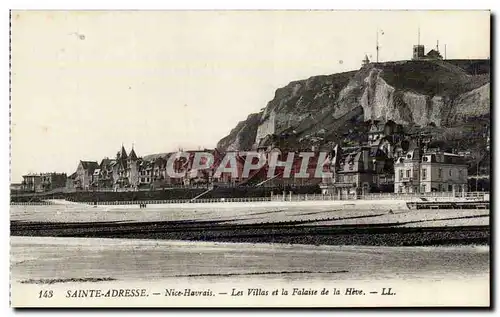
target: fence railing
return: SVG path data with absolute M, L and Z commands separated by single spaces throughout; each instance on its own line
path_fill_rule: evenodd
M 47 205 L 55 205 L 51 202 L 45 201 L 40 201 L 36 202 L 10 202 L 10 205 L 14 205 L 19 206 L 24 205 L 26 206 L 31 205 L 40 205 L 38 206 Z
M 431 192 L 429 193 L 378 193 L 356 194 L 302 194 L 298 195 L 287 193 L 279 195 L 275 195 L 271 197 L 271 201 L 300 201 L 317 200 L 321 201 L 328 200 L 404 200 L 409 201 L 430 199 L 429 200 L 441 198 L 447 198 L 455 200 L 459 199 L 478 200 L 489 200 L 489 192 Z
M 144 204 L 148 205 L 163 204 L 184 204 L 217 203 L 242 202 L 267 202 L 271 201 L 271 197 L 244 197 L 242 198 L 218 198 L 198 199 L 194 200 L 190 199 L 159 200 L 151 200 L 129 201 L 113 201 L 91 202 L 85 202 L 85 204 L 92 205 L 135 205 Z
M 92 205 L 135 205 L 144 204 L 148 205 L 167 204 L 189 204 L 212 203 L 223 203 L 240 202 L 244 203 L 259 202 L 289 202 L 312 201 L 334 201 L 365 200 L 394 200 L 417 201 L 433 200 L 439 198 L 455 200 L 489 201 L 490 192 L 468 192 L 464 193 L 442 192 L 434 192 L 432 193 L 373 193 L 357 195 L 316 194 L 287 194 L 275 195 L 268 197 L 253 197 L 229 198 L 185 199 L 163 200 L 117 201 L 83 202 L 81 204 Z M 53 201 L 40 201 L 38 202 L 11 202 L 11 205 L 54 205 Z
M 267 202 L 271 201 L 271 197 L 248 197 L 246 198 L 221 198 L 199 199 L 194 200 L 190 199 L 159 200 L 149 200 L 127 201 L 114 201 L 82 202 L 79 204 L 90 205 L 134 205 L 138 206 L 141 204 L 151 205 L 164 204 L 184 204 L 217 203 L 240 202 Z M 11 202 L 11 205 L 51 205 L 72 206 L 76 206 L 73 204 L 56 204 L 49 202 L 41 201 L 43 202 Z

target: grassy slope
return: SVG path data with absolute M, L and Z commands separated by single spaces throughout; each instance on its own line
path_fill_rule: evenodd
M 439 95 L 444 96 L 454 96 L 477 88 L 489 82 L 489 74 L 484 74 L 476 76 L 469 75 L 464 69 L 444 61 L 408 61 L 404 62 L 382 63 L 376 65 L 383 70 L 382 76 L 388 84 L 400 90 L 407 90 L 431 96 Z

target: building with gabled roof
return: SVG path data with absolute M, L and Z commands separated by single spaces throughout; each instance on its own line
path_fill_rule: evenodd
M 341 197 L 351 197 L 372 192 L 386 192 L 393 191 L 394 179 L 393 161 L 385 151 L 378 145 L 365 146 L 346 148 L 337 148 L 335 158 L 333 163 L 335 171 L 333 183 L 325 185 L 324 193 L 331 194 Z
M 70 190 L 70 191 L 75 189 L 75 182 L 77 175 L 77 174 L 75 171 L 74 173 L 68 176 L 66 180 L 66 190 Z
M 99 165 L 99 173 L 97 176 L 95 172 L 94 174 L 94 183 L 97 183 L 98 188 L 112 188 L 113 186 L 113 167 L 116 163 L 116 159 L 109 159 L 108 157 L 104 157 L 106 158 L 102 159 L 100 164 Z
M 432 49 L 426 54 L 426 58 L 428 59 L 432 59 L 439 60 L 443 59 L 443 58 L 439 51 Z
M 84 169 L 92 170 L 92 173 L 94 169 L 98 169 L 99 168 L 99 164 L 95 161 L 80 161 L 81 164 Z
M 76 176 L 74 180 L 74 188 L 77 189 L 88 190 L 93 182 L 94 171 L 99 169 L 99 164 L 95 161 L 88 161 L 80 160 L 79 164 L 78 164 L 76 172 Z

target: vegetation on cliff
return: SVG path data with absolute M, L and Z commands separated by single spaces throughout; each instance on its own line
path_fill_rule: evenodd
M 261 113 L 251 114 L 246 120 L 239 123 L 235 129 L 218 143 L 219 149 L 246 150 L 265 141 L 265 135 L 273 135 L 282 141 L 287 147 L 298 148 L 339 143 L 347 136 L 361 136 L 368 131 L 365 122 L 369 120 L 394 121 L 413 133 L 425 129 L 433 135 L 435 141 L 442 141 L 449 147 L 459 150 L 472 150 L 482 152 L 486 145 L 484 134 L 485 126 L 489 126 L 490 104 L 490 85 L 489 60 L 451 60 L 449 61 L 406 61 L 369 64 L 359 70 L 325 76 L 315 76 L 304 80 L 294 81 L 284 87 L 277 90 L 274 97 Z M 467 143 L 464 139 L 475 140 Z

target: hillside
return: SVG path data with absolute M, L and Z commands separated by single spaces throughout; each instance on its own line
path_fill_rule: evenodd
M 251 114 L 246 120 L 239 123 L 230 133 L 217 144 L 220 149 L 247 150 L 254 146 L 278 139 L 284 145 L 293 148 L 301 148 L 339 142 L 347 134 L 355 135 L 366 132 L 366 120 L 391 120 L 410 129 L 429 128 L 441 132 L 463 126 L 464 124 L 482 126 L 489 121 L 490 107 L 490 87 L 489 60 L 478 61 L 454 60 L 449 62 L 445 61 L 405 61 L 369 64 L 359 70 L 325 76 L 316 76 L 303 80 L 294 81 L 276 91 L 275 96 L 261 113 Z

